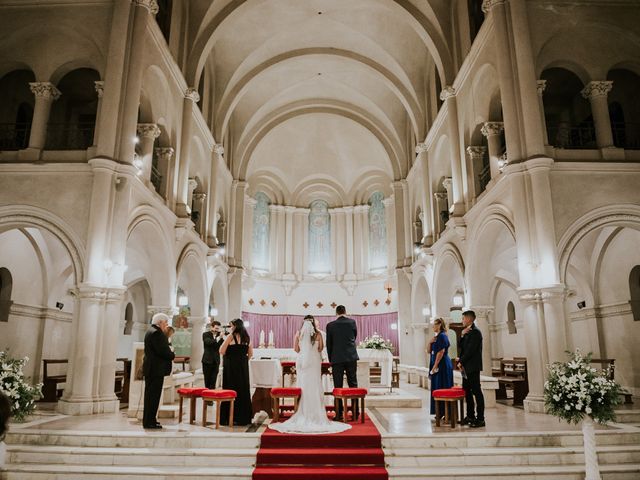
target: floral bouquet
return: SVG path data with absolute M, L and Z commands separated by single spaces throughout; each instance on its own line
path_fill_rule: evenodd
M 0 389 L 8 398 L 11 404 L 12 410 L 12 417 L 18 421 L 22 421 L 35 410 L 35 401 L 41 398 L 41 392 L 42 384 L 32 385 L 26 382 L 24 377 L 23 370 L 24 365 L 30 360 L 27 356 L 22 359 L 14 359 L 10 357 L 7 352 L 3 351 L 0 354 Z
M 358 346 L 358 348 L 367 349 L 371 349 L 382 350 L 387 349 L 393 353 L 394 348 L 390 340 L 388 339 L 385 340 L 382 336 L 374 332 L 372 336 L 365 338 Z
M 545 404 L 549 413 L 576 425 L 587 416 L 600 423 L 605 423 L 615 419 L 614 407 L 620 403 L 621 387 L 615 381 L 608 379 L 608 371 L 599 371 L 590 366 L 591 354 L 582 356 L 578 350 L 574 353 L 567 352 L 571 357 L 571 361 L 564 363 L 555 363 L 549 366 L 549 374 L 544 386 L 544 392 Z

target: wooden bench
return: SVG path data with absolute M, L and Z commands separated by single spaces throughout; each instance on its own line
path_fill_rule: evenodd
M 393 388 L 400 388 L 400 384 L 399 357 L 395 356 L 393 358 L 392 371 L 391 390 L 393 390 Z
M 492 367 L 491 368 L 492 376 L 495 377 L 499 377 L 503 376 L 503 372 L 501 364 L 503 357 L 492 357 L 491 360 Z
M 528 393 L 528 387 L 527 364 L 526 360 L 519 356 L 517 359 L 509 360 L 504 359 L 500 361 L 500 375 L 498 378 L 499 387 L 495 397 L 498 399 L 507 399 L 506 390 L 508 388 L 513 390 L 513 405 L 522 405 Z
M 601 369 L 607 372 L 607 376 L 609 380 L 614 380 L 615 376 L 615 359 L 591 359 L 591 363 L 600 365 Z M 632 393 L 623 390 L 622 394 L 624 397 L 624 404 L 633 404 Z
M 117 358 L 116 361 L 118 362 L 122 362 L 122 369 L 116 371 L 114 391 L 120 402 L 124 403 L 128 403 L 129 397 L 129 390 L 131 371 L 131 360 L 124 358 Z
M 58 388 L 58 385 L 66 382 L 66 373 L 62 374 L 50 374 L 48 367 L 49 365 L 62 364 L 67 364 L 69 359 L 43 359 L 43 383 L 42 392 L 43 396 L 40 401 L 47 402 L 56 402 L 61 397 L 63 390 L 62 388 Z

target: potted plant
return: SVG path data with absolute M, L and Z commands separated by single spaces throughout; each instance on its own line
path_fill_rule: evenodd
M 609 379 L 607 371 L 597 370 L 590 365 L 591 354 L 583 356 L 577 349 L 575 353 L 567 352 L 570 358 L 569 362 L 556 362 L 548 367 L 549 373 L 544 386 L 544 396 L 546 409 L 551 414 L 573 424 L 581 423 L 583 436 L 585 462 L 586 468 L 586 480 L 600 480 L 600 476 L 595 445 L 594 421 L 602 424 L 615 420 L 615 408 L 620 402 L 621 387 L 614 381 Z
M 41 392 L 42 384 L 32 385 L 25 380 L 23 372 L 24 365 L 29 361 L 28 357 L 17 359 L 11 358 L 6 350 L 0 353 L 0 389 L 8 398 L 11 403 L 12 410 L 11 415 L 17 421 L 22 422 L 30 414 L 35 410 L 35 402 L 42 397 Z

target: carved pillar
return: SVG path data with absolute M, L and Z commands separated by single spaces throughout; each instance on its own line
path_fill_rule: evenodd
M 388 266 L 387 270 L 391 273 L 395 271 L 397 243 L 396 235 L 395 218 L 395 199 L 393 196 L 384 199 L 383 202 L 385 209 L 385 221 L 387 229 L 387 256 L 388 260 L 387 264 Z
M 489 320 L 495 309 L 491 306 L 473 306 L 469 308 L 474 311 L 476 315 L 476 323 L 482 334 L 483 339 L 482 352 L 482 360 L 483 366 L 482 373 L 488 376 L 492 376 L 492 365 L 491 361 L 493 348 L 492 347 L 492 338 L 489 326 Z
M 596 140 L 598 148 L 614 148 L 613 136 L 608 107 L 607 97 L 612 88 L 613 81 L 591 81 L 581 92 L 582 96 L 590 101 L 595 128 Z
M 476 189 L 476 182 L 477 184 L 477 193 L 474 191 L 474 196 L 479 195 L 483 190 L 486 185 L 482 186 L 482 178 L 484 171 L 483 159 L 487 149 L 482 146 L 469 146 L 466 150 L 469 157 L 470 164 L 472 165 L 474 172 L 477 172 L 475 176 L 476 180 L 474 183 L 474 190 Z
M 277 214 L 276 209 L 277 205 L 269 205 L 269 263 L 270 267 L 269 270 L 274 275 L 277 269 L 278 251 L 277 226 Z
M 229 235 L 229 244 L 227 247 L 229 257 L 228 260 L 231 265 L 240 267 L 244 264 L 242 263 L 243 245 L 243 233 L 245 209 L 244 204 L 248 185 L 245 181 L 234 180 L 232 184 L 232 199 L 231 211 L 233 216 L 232 221 L 231 231 Z
M 168 203 L 170 200 L 170 191 L 169 186 L 172 185 L 172 174 L 174 171 L 174 165 L 175 159 L 174 155 L 175 151 L 172 147 L 160 147 L 155 149 L 155 154 L 158 160 L 158 169 L 161 175 L 160 191 L 158 192 Z
M 188 88 L 185 92 L 185 96 L 183 102 L 182 121 L 178 163 L 176 215 L 180 217 L 189 217 L 190 213 L 189 184 L 190 156 L 190 150 L 192 133 L 193 115 L 194 107 L 200 99 L 196 89 L 192 88 Z
M 242 264 L 245 269 L 250 269 L 252 264 L 253 236 L 253 220 L 257 201 L 253 198 L 245 194 L 244 199 L 243 233 L 243 237 L 248 241 L 242 243 Z
M 287 253 L 285 250 L 285 207 L 280 205 L 275 205 L 274 208 L 275 212 L 276 222 L 272 227 L 276 230 L 276 243 L 275 245 L 277 250 L 276 265 L 275 273 L 278 277 L 283 275 L 285 268 L 285 257 Z
M 549 146 L 548 134 L 545 115 L 543 96 L 546 89 L 547 81 L 545 80 L 537 80 L 537 91 L 539 108 L 541 115 L 541 120 L 544 144 Z
M 392 182 L 393 197 L 394 221 L 396 244 L 396 248 L 394 260 L 395 266 L 404 266 L 411 263 L 411 241 L 410 226 L 407 225 L 405 208 L 406 210 L 405 194 L 407 186 L 406 180 Z
M 504 126 L 503 122 L 486 122 L 481 129 L 481 134 L 487 138 L 488 149 L 491 178 L 494 179 L 501 173 L 500 168 L 501 144 L 501 135 L 504 130 Z
M 346 227 L 345 210 L 342 208 L 337 208 L 333 209 L 330 209 L 331 221 L 332 243 L 332 248 L 335 252 L 335 273 L 338 278 L 341 278 L 347 271 L 346 264 L 347 260 L 346 243 L 347 236 L 346 233 Z
M 305 208 L 296 208 L 294 212 L 294 273 L 298 279 L 302 279 L 306 271 L 305 264 L 307 256 L 307 245 L 308 221 L 309 209 Z
M 96 114 L 96 119 L 99 119 L 101 115 L 103 99 L 104 89 L 104 81 L 95 81 L 94 84 L 95 89 L 98 98 Z M 98 144 L 99 138 L 99 129 L 97 124 L 94 130 L 94 134 L 93 145 L 94 149 L 96 149 Z
M 369 242 L 368 215 L 369 205 L 359 205 L 354 207 L 354 272 L 358 278 L 363 278 L 368 272 L 368 256 Z
M 448 194 L 445 192 L 436 192 L 432 195 L 434 196 L 435 214 L 435 218 L 434 241 L 437 240 L 444 230 L 446 226 L 445 218 L 443 218 L 443 214 L 448 215 L 448 206 L 447 200 Z
M 547 338 L 549 361 L 551 363 L 555 362 L 566 361 L 567 357 L 565 351 L 572 349 L 572 344 L 570 330 L 566 317 L 564 303 L 566 297 L 567 289 L 562 285 L 555 287 L 541 289 Z
M 344 210 L 346 240 L 346 271 L 344 280 L 355 280 L 354 269 L 354 265 L 355 261 L 354 256 L 354 220 L 353 216 L 354 210 L 352 206 L 346 206 Z
M 454 216 L 461 216 L 464 212 L 464 194 L 463 185 L 462 156 L 460 146 L 460 137 L 456 97 L 456 91 L 451 85 L 443 88 L 440 95 L 440 99 L 446 103 L 448 124 L 449 128 L 450 155 L 452 177 L 451 200 L 449 206 L 450 213 Z
M 134 164 L 140 171 L 140 178 L 148 185 L 150 182 L 155 140 L 159 137 L 161 132 L 157 124 L 151 123 L 137 124 L 137 133 L 140 143 L 140 154 L 137 160 Z
M 143 70 L 145 64 L 145 45 L 148 23 L 158 11 L 158 5 L 156 0 L 133 0 L 134 10 L 132 33 L 129 45 L 129 59 L 121 122 L 120 150 L 119 161 L 131 164 L 134 160 L 135 144 L 134 140 L 138 117 Z
M 210 247 L 216 246 L 219 240 L 217 238 L 218 203 L 218 195 L 217 188 L 219 163 L 224 161 L 223 157 L 224 153 L 224 148 L 222 144 L 215 144 L 213 148 L 213 153 L 211 163 L 209 186 L 209 201 L 208 224 L 207 242 Z
M 200 235 L 202 237 L 206 235 L 206 202 L 207 194 L 203 192 L 194 192 L 193 195 L 193 210 L 199 213 L 198 219 L 195 223 L 195 229 Z
M 527 363 L 527 369 L 529 392 L 524 402 L 525 411 L 543 413 L 544 409 L 544 373 L 548 360 L 548 354 L 546 348 L 546 335 L 542 302 L 539 293 L 527 290 L 518 292 L 523 307 Z
M 423 195 L 422 210 L 424 214 L 423 225 L 423 237 L 421 240 L 424 245 L 432 245 L 434 241 L 434 237 L 433 233 L 435 228 L 434 223 L 431 182 L 428 161 L 428 150 L 426 144 L 420 143 L 416 146 L 417 162 L 421 164 L 422 181 Z
M 190 361 L 189 361 L 191 370 L 194 371 L 202 367 L 201 361 L 204 349 L 204 346 L 202 336 L 205 330 L 205 325 L 208 320 L 208 316 L 189 316 L 189 322 L 191 325 L 191 350 Z
M 285 258 L 284 273 L 287 278 L 291 279 L 294 277 L 293 272 L 294 239 L 294 213 L 296 209 L 292 206 L 284 206 L 285 214 L 285 229 L 284 250 Z
M 28 149 L 44 150 L 47 132 L 47 127 L 49 120 L 50 112 L 53 101 L 57 100 L 61 95 L 60 91 L 50 82 L 29 82 L 31 92 L 35 95 L 35 102 Z

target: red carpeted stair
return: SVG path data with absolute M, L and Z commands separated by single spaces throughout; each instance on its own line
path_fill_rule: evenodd
M 257 465 L 253 473 L 253 480 L 305 480 L 309 479 L 346 480 L 366 479 L 371 480 L 388 480 L 388 474 L 385 468 L 384 453 L 381 447 L 381 436 L 373 423 L 367 418 L 364 424 L 353 422 L 350 430 L 338 434 L 310 435 L 283 434 L 270 429 L 266 430 L 261 437 L 261 445 L 257 457 Z

